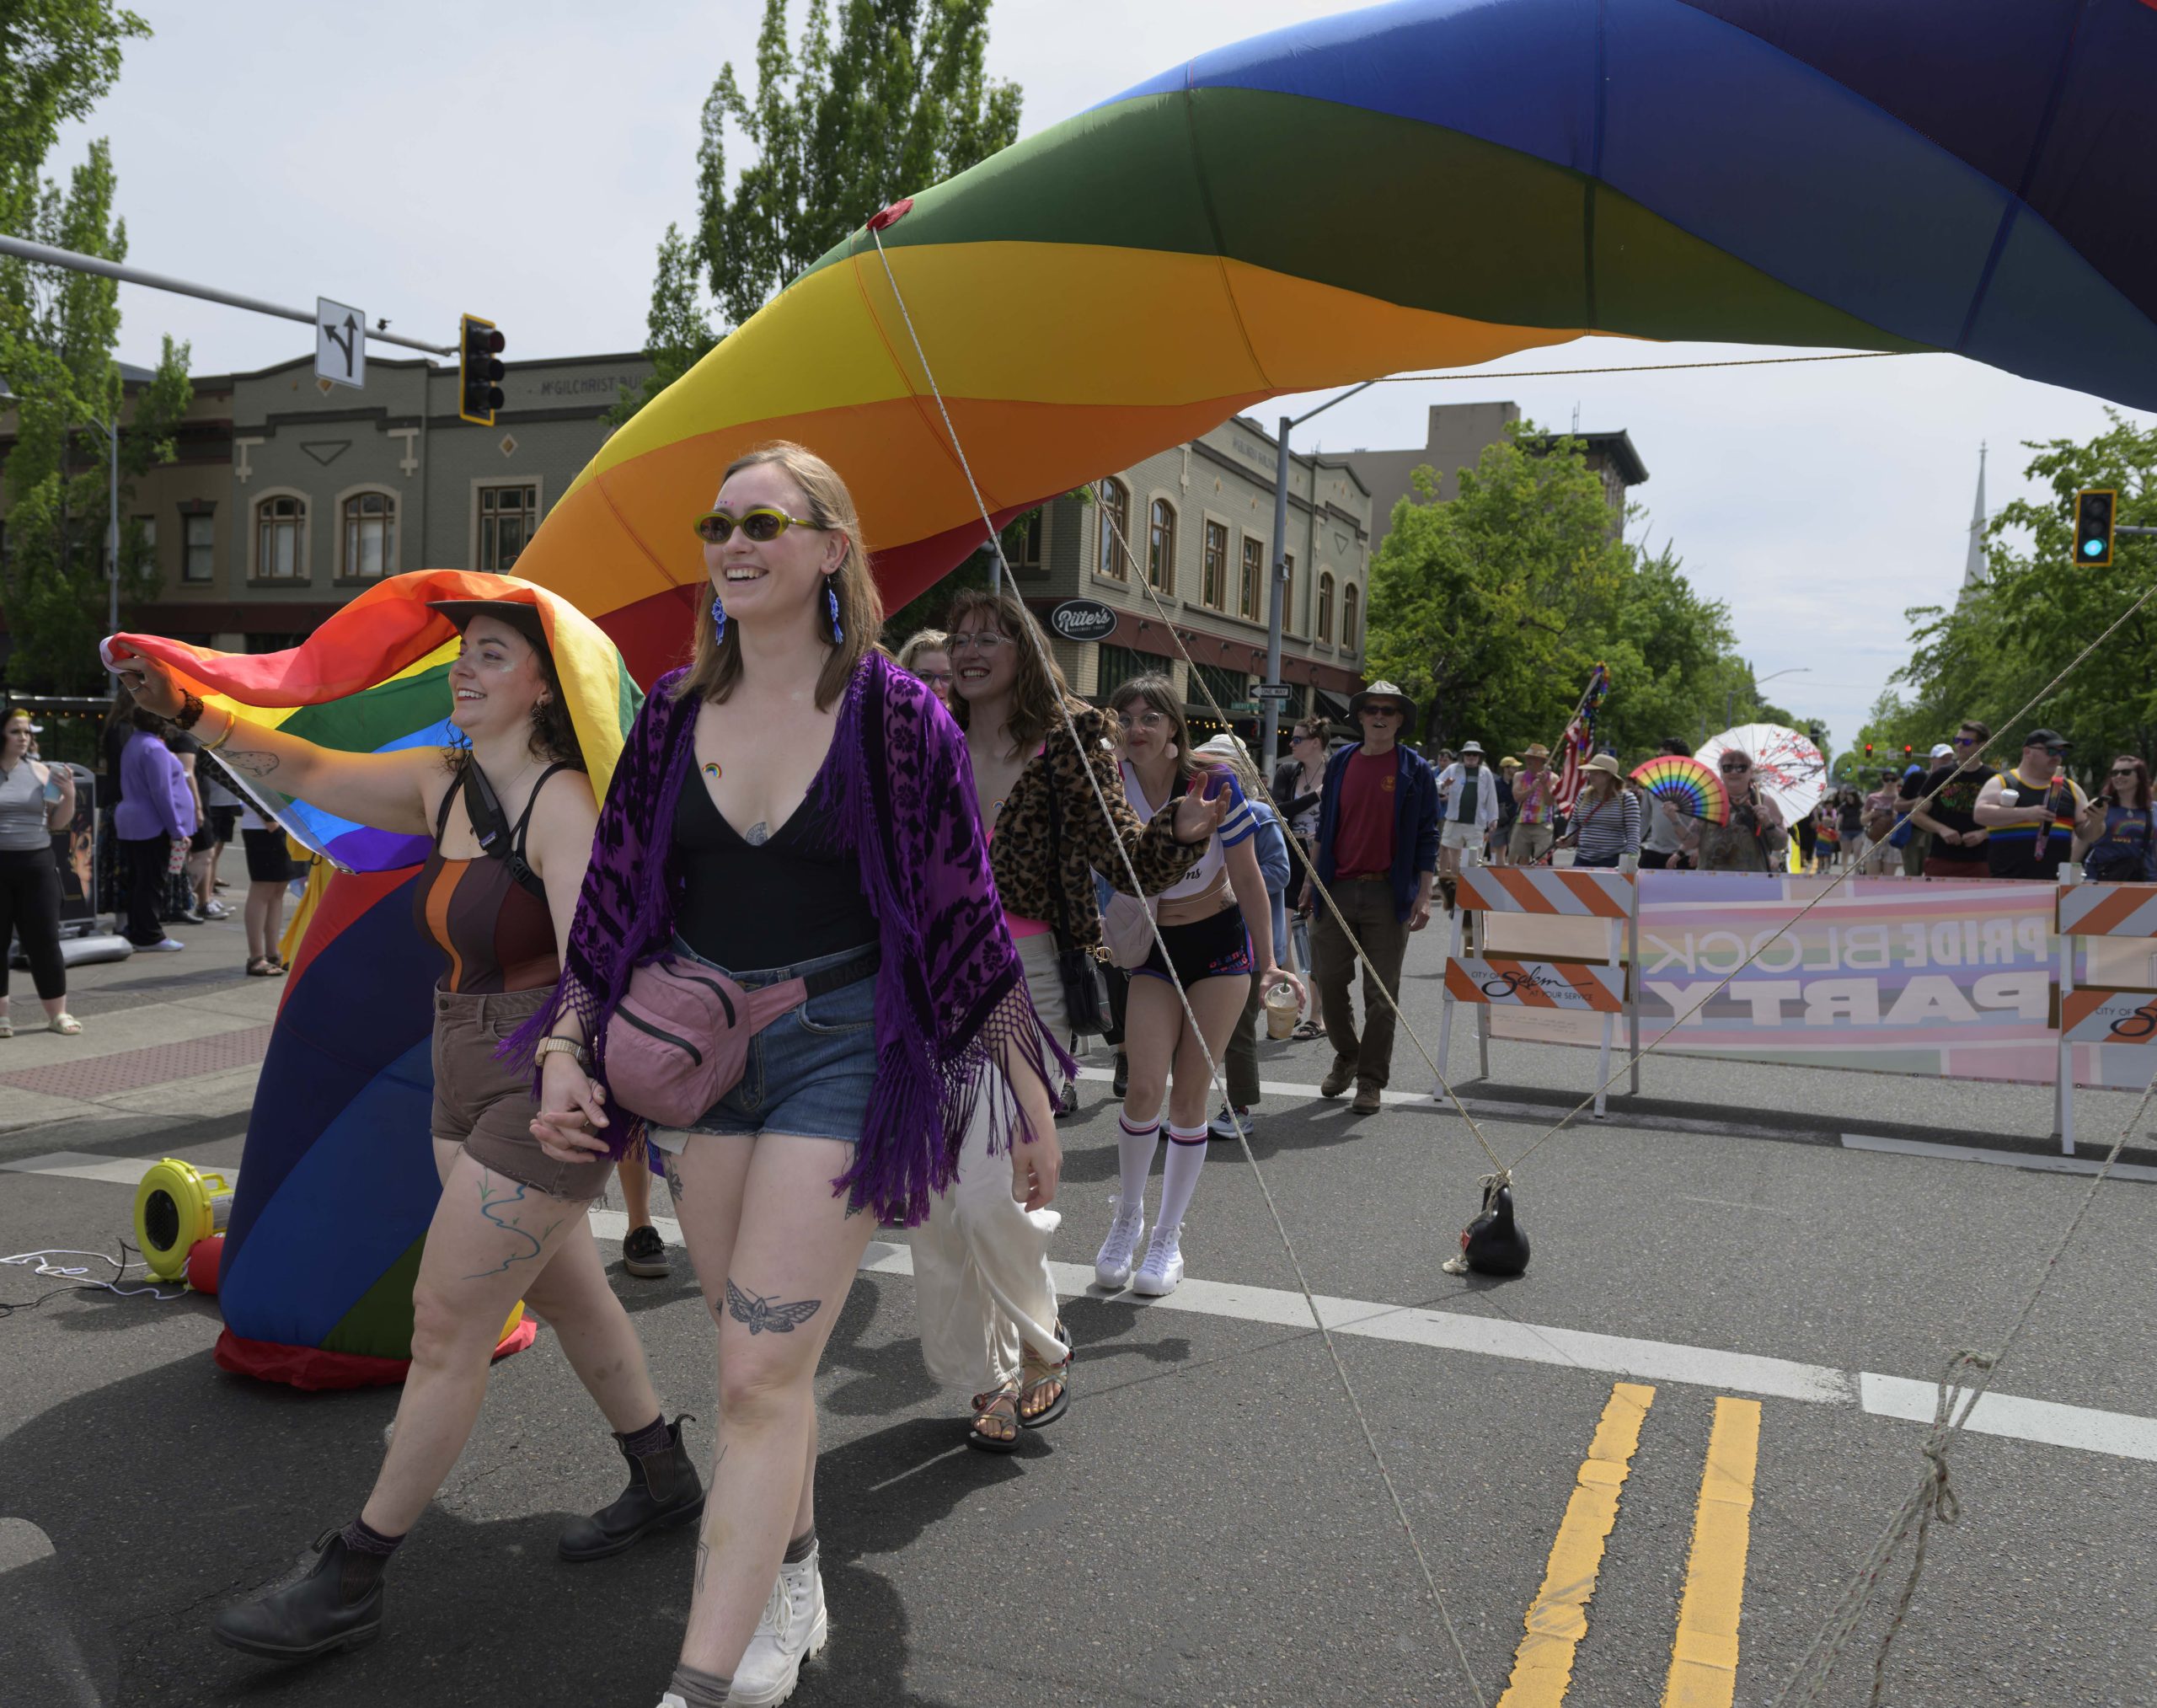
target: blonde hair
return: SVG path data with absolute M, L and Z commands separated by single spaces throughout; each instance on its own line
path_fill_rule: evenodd
M 934 651 L 949 652 L 948 637 L 945 631 L 928 627 L 918 631 L 904 643 L 897 656 L 897 661 L 900 667 L 910 672 L 916 670 L 920 659 L 924 654 Z
M 808 520 L 818 528 L 843 536 L 847 547 L 839 565 L 827 579 L 838 600 L 844 639 L 832 645 L 818 677 L 816 697 L 819 710 L 828 710 L 842 693 L 862 657 L 876 645 L 884 616 L 880 597 L 870 570 L 862 525 L 852 496 L 841 477 L 825 460 L 797 442 L 778 441 L 758 446 L 735 459 L 725 470 L 722 481 L 745 468 L 771 463 L 779 466 L 800 489 L 808 507 Z M 673 693 L 678 698 L 693 694 L 723 704 L 740 680 L 742 668 L 738 626 L 730 624 L 724 639 L 718 638 L 709 601 L 699 600 L 694 620 L 692 662 Z

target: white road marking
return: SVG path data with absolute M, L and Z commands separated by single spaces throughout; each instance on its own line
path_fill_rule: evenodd
M 1840 1141 L 1845 1148 L 1948 1160 L 1981 1162 L 2026 1170 L 2093 1175 L 2101 1168 L 2101 1161 L 2090 1158 L 2007 1151 L 1855 1133 L 1843 1133 Z M 2149 1182 L 2157 1181 L 2157 1167 L 2120 1163 L 2113 1166 L 2107 1177 Z
M 1317 1304 L 1329 1330 L 1358 1337 L 1507 1359 L 1811 1403 L 1856 1406 L 1870 1415 L 1928 1424 L 1932 1419 L 1936 1389 L 1931 1383 L 1714 1348 L 1600 1334 L 1472 1313 L 1318 1295 Z M 1977 1432 L 2140 1460 L 2157 1461 L 2157 1418 L 1991 1392 L 1977 1408 L 1967 1427 Z M 1165 1298 L 1147 1301 L 1143 1307 L 1301 1330 L 1311 1325 L 1302 1295 L 1283 1289 L 1191 1277 Z M 152 1162 L 62 1153 L 0 1165 L 3 1170 L 135 1185 Z M 876 1238 L 865 1249 L 862 1272 L 910 1277 L 914 1272 L 910 1245 Z M 1057 1261 L 1050 1265 L 1059 1294 L 1099 1297 L 1090 1266 Z M 620 1211 L 597 1207 L 589 1213 L 596 1238 L 618 1240 L 628 1231 L 628 1218 Z M 653 1224 L 677 1251 L 682 1244 L 678 1221 L 655 1217 Z
M 0 1162 L 0 1170 L 28 1173 L 136 1186 L 157 1159 L 112 1158 L 89 1154 L 63 1152 L 8 1162 Z M 206 1175 L 216 1173 L 236 1190 L 239 1170 L 235 1167 L 195 1161 L 193 1165 Z

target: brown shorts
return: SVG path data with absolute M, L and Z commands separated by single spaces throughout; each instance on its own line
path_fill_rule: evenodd
M 552 1000 L 554 986 L 507 993 L 472 994 L 436 989 L 432 1043 L 434 1138 L 461 1145 L 475 1160 L 493 1172 L 555 1197 L 586 1201 L 601 1196 L 615 1166 L 611 1159 L 577 1164 L 561 1163 L 547 1155 L 528 1128 L 538 1111 L 528 1074 L 513 1069 L 495 1058 L 495 1052 L 514 1031 Z

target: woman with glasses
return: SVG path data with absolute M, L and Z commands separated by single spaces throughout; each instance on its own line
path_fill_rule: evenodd
M 940 629 L 923 629 L 909 638 L 897 656 L 900 667 L 927 683 L 939 701 L 949 712 L 954 706 L 953 669 L 947 637 Z
M 1319 822 L 1326 763 L 1330 751 L 1331 725 L 1325 719 L 1298 720 L 1292 728 L 1288 756 L 1276 768 L 1271 786 L 1276 810 L 1307 858 L 1292 863 L 1288 894 L 1300 898 L 1292 918 L 1287 950 L 1292 969 L 1306 975 L 1311 969 L 1310 926 L 1313 904 L 1303 874 L 1315 867 Z M 1312 1041 L 1324 1036 L 1323 1010 L 1317 982 L 1306 978 L 1311 1009 L 1291 1035 L 1298 1041 Z
M 2154 838 L 2150 777 L 2146 764 L 2138 756 L 2121 754 L 2112 762 L 2105 784 L 2090 802 L 2076 827 L 2074 856 L 2084 863 L 2085 880 L 2095 882 L 2157 882 L 2157 838 Z
M 956 702 L 1005 925 L 1016 946 L 1035 1010 L 1057 1041 L 1075 1046 L 1058 963 L 1063 947 L 1096 952 L 1103 941 L 1092 873 L 1097 870 L 1127 890 L 1127 855 L 1146 894 L 1168 888 L 1198 859 L 1228 804 L 1186 796 L 1143 821 L 1128 806 L 1104 715 L 1071 695 L 1036 623 L 1016 597 L 980 590 L 961 592 L 950 615 L 949 651 L 955 670 Z M 1042 1428 L 1066 1411 L 1071 1347 L 1059 1316 L 1047 1246 L 1059 1216 L 1017 1205 L 978 1124 L 968 1132 L 954 1185 L 937 1197 L 913 1248 L 924 1357 L 938 1379 L 976 1390 L 968 1445 L 998 1454 L 1016 1451 L 1021 1428 Z
M 1582 768 L 1581 792 L 1576 800 L 1566 836 L 1560 842 L 1574 846 L 1576 867 L 1617 868 L 1629 857 L 1636 860 L 1640 849 L 1641 823 L 1640 795 L 1627 786 L 1624 774 L 1613 756 L 1604 752 L 1591 758 Z
M 1682 840 L 1696 868 L 1702 870 L 1765 872 L 1780 870 L 1789 843 L 1789 832 L 1775 800 L 1759 788 L 1749 755 L 1729 749 L 1718 760 L 1719 774 L 1732 805 L 1729 822 L 1720 825 L 1690 820 Z
M 619 1154 L 645 1123 L 607 1096 L 608 1031 L 634 968 L 666 956 L 680 969 L 710 966 L 750 989 L 802 979 L 806 999 L 752 1036 L 741 1081 L 684 1129 L 656 1129 L 688 1251 L 717 1326 L 718 1439 L 683 1646 L 667 1700 L 690 1708 L 783 1701 L 828 1635 L 815 1527 L 816 1370 L 879 1219 L 917 1225 L 951 1180 L 971 1121 L 983 1120 L 990 1153 L 1009 1152 L 1008 1193 L 1036 1211 L 1054 1198 L 1061 1164 L 1048 1089 L 1071 1065 L 1036 1020 L 991 876 L 963 736 L 927 688 L 877 649 L 880 606 L 854 503 L 837 471 L 799 444 L 751 450 L 725 468 L 712 511 L 697 519 L 711 595 L 694 617 L 690 664 L 661 678 L 640 711 L 604 804 L 565 960 L 560 998 L 511 1044 L 541 1054 L 542 1143 L 567 1161 Z
M 1156 675 L 1125 683 L 1111 699 L 1123 737 L 1122 783 L 1130 804 L 1145 817 L 1193 793 L 1228 803 L 1197 863 L 1157 900 L 1158 942 L 1132 977 L 1126 1020 L 1130 1084 L 1120 1120 L 1120 1186 L 1115 1218 L 1096 1259 L 1095 1278 L 1102 1287 L 1156 1298 L 1173 1293 L 1185 1273 L 1179 1237 L 1207 1152 L 1212 1063 L 1223 1063 L 1230 1035 L 1244 1009 L 1254 972 L 1262 972 L 1266 989 L 1284 982 L 1301 995 L 1301 982 L 1277 964 L 1267 893 L 1254 845 L 1257 824 L 1233 774 L 1203 768 L 1194 752 L 1179 699 L 1169 679 Z M 1169 1151 L 1153 1238 L 1134 1272 L 1133 1260 L 1144 1229 L 1143 1197 L 1159 1138 L 1164 1098 L 1167 1101 Z M 1186 1002 L 1199 1029 L 1194 1036 L 1184 1009 Z

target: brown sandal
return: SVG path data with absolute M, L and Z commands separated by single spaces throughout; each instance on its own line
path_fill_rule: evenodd
M 1076 1349 L 1067 1350 L 1061 1360 L 1052 1363 L 1041 1357 L 1030 1345 L 1023 1347 L 1018 1411 L 1019 1422 L 1026 1428 L 1041 1429 L 1065 1414 L 1069 1403 L 1068 1373 Z M 1041 1390 L 1053 1384 L 1057 1388 L 1055 1397 L 1036 1410 L 1029 1411 L 1029 1404 Z M 1060 1341 L 1069 1348 L 1072 1344 L 1068 1332 L 1059 1322 L 1055 1330 Z
M 1016 1379 L 1007 1381 L 994 1390 L 973 1395 L 972 1403 L 976 1415 L 966 1438 L 969 1446 L 987 1452 L 1008 1454 L 1017 1450 L 1020 1426 L 1017 1406 L 1021 1387 Z M 992 1424 L 1009 1428 L 1009 1434 L 992 1433 L 983 1427 Z

